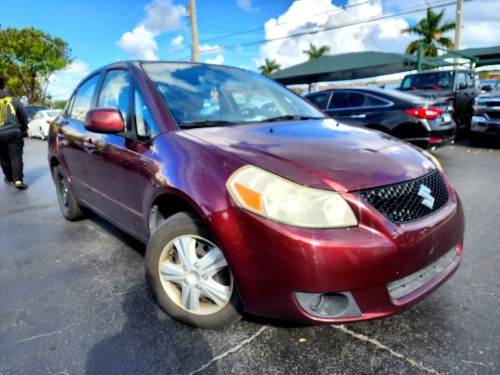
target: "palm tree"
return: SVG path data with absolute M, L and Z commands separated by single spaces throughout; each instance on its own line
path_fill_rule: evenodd
M 326 45 L 324 45 L 318 48 L 311 43 L 309 45 L 309 49 L 307 50 L 303 50 L 303 52 L 307 54 L 309 57 L 309 61 L 311 61 L 319 58 L 323 56 L 330 51 L 330 47 Z
M 404 34 L 415 34 L 423 38 L 411 42 L 407 47 L 405 53 L 408 54 L 413 54 L 418 50 L 418 46 L 421 42 L 425 43 L 423 51 L 425 56 L 437 56 L 436 44 L 448 49 L 453 49 L 454 45 L 451 39 L 441 36 L 448 31 L 454 30 L 456 26 L 455 22 L 448 22 L 441 24 L 444 14 L 444 9 L 439 13 L 434 13 L 430 7 L 427 11 L 427 16 L 418 22 L 415 26 L 406 28 L 400 31 Z
M 275 60 L 270 60 L 266 58 L 264 64 L 259 67 L 260 72 L 262 75 L 269 76 L 274 72 L 280 70 L 281 66 L 280 64 L 277 64 Z

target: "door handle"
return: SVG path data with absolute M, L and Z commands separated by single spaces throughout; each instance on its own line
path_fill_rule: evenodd
M 355 119 L 358 118 L 366 118 L 366 114 L 360 114 L 358 115 L 352 115 L 349 117 Z
M 89 140 L 84 142 L 84 146 L 91 154 L 95 148 L 95 146 L 92 140 L 93 139 L 89 139 Z

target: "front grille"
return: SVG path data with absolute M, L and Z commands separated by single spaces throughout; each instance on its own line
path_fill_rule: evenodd
M 421 219 L 441 209 L 448 202 L 448 191 L 445 183 L 439 171 L 434 169 L 434 171 L 420 178 L 406 182 L 358 192 L 359 196 L 370 204 L 390 220 L 398 224 L 405 223 Z
M 492 119 L 496 119 L 500 118 L 500 108 L 499 106 L 499 110 L 498 112 L 488 111 L 488 110 L 484 112 L 488 115 L 488 117 Z

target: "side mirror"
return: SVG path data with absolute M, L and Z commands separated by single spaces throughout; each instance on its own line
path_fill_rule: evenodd
M 84 127 L 89 131 L 99 133 L 116 133 L 121 132 L 125 130 L 124 122 L 120 111 L 116 108 L 95 108 L 88 111 L 85 118 L 85 122 Z
M 462 82 L 458 84 L 458 90 L 462 90 L 467 88 L 467 84 L 466 82 Z
M 492 85 L 487 85 L 489 84 L 481 86 L 481 90 L 487 92 L 493 91 L 492 90 Z

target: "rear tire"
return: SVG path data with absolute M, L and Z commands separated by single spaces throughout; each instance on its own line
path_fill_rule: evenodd
M 64 172 L 61 166 L 57 166 L 52 168 L 53 174 L 53 178 L 56 185 L 57 194 L 58 198 L 58 202 L 62 213 L 65 218 L 70 221 L 75 221 L 83 218 L 85 214 L 82 208 L 78 205 L 77 200 L 74 194 L 71 189 Z
M 201 220 L 189 212 L 180 212 L 167 219 L 153 234 L 147 246 L 145 261 L 146 277 L 157 301 L 161 308 L 172 317 L 182 322 L 196 327 L 217 329 L 237 321 L 241 318 L 240 309 L 240 300 L 235 286 L 233 277 L 223 253 L 216 244 L 211 234 Z

